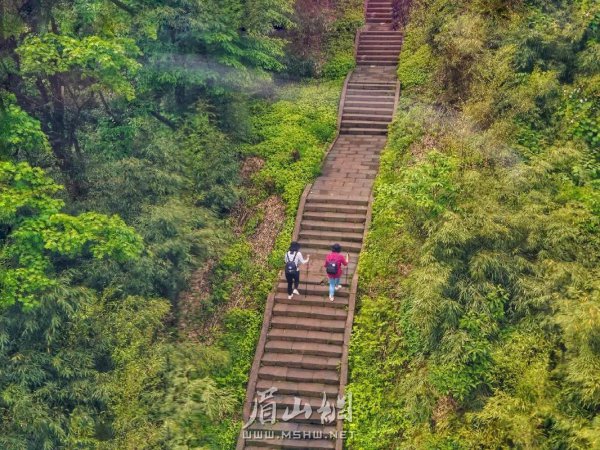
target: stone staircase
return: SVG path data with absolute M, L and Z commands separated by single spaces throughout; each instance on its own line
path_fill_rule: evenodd
M 249 380 L 243 417 L 248 426 L 240 433 L 237 449 L 283 448 L 288 449 L 343 449 L 343 419 L 329 416 L 323 406 L 337 407 L 338 397 L 342 398 L 347 380 L 348 348 L 353 319 L 357 284 L 357 262 L 370 220 L 372 186 L 378 169 L 380 153 L 386 142 L 387 128 L 395 112 L 399 91 L 395 70 L 402 40 L 402 33 L 391 30 L 391 1 L 376 0 L 368 2 L 366 9 L 367 25 L 359 32 L 356 49 L 358 66 L 346 80 L 340 103 L 339 134 L 326 155 L 321 175 L 302 195 L 293 237 L 301 243 L 303 255 L 310 255 L 310 264 L 301 268 L 300 295 L 288 300 L 283 273 L 267 301 L 263 326 Z M 328 285 L 323 266 L 324 259 L 334 242 L 340 243 L 344 254 L 348 253 L 350 264 L 342 280 L 343 286 L 331 303 L 328 298 Z M 290 418 L 295 406 L 303 412 Z

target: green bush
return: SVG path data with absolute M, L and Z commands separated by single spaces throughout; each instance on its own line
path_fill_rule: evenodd
M 350 386 L 354 401 L 349 448 L 449 448 L 595 448 L 599 446 L 600 365 L 597 324 L 600 284 L 597 136 L 598 71 L 588 58 L 596 42 L 598 7 L 589 3 L 553 2 L 464 2 L 459 6 L 441 1 L 415 4 L 399 72 L 405 88 L 376 180 L 373 221 L 360 262 L 361 290 L 350 352 Z

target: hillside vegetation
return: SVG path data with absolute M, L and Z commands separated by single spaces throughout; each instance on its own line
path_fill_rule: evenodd
M 373 224 L 360 263 L 362 292 L 351 343 L 351 391 L 354 395 L 351 448 L 374 449 L 408 448 L 459 449 L 488 448 L 559 449 L 600 449 L 600 214 L 599 178 L 600 172 L 600 7 L 595 1 L 542 1 L 415 0 L 398 72 L 404 90 L 377 181 Z
M 45 1 L 0 1 L 0 323 L 0 449 L 52 449 L 233 448 L 241 422 L 241 406 L 262 317 L 262 309 L 280 263 L 270 252 L 280 252 L 290 237 L 298 200 L 305 184 L 318 175 L 321 159 L 335 132 L 336 110 L 343 77 L 352 66 L 352 38 L 362 19 L 360 1 L 322 2 L 322 15 L 306 14 L 292 1 L 135 0 Z M 309 35 L 316 45 L 303 45 Z

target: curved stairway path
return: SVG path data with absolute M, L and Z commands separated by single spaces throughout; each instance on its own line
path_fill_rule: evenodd
M 380 153 L 386 142 L 387 129 L 395 111 L 399 93 L 399 85 L 395 71 L 402 41 L 402 32 L 391 30 L 392 0 L 369 0 L 365 7 L 367 24 L 357 33 L 356 46 L 357 67 L 346 79 L 340 103 L 337 137 L 326 156 L 321 176 L 303 192 L 297 217 L 294 238 L 301 243 L 303 254 L 310 255 L 311 264 L 302 268 L 300 294 L 289 301 L 283 274 L 267 301 L 262 330 L 249 379 L 243 417 L 245 423 L 251 423 L 240 433 L 237 449 L 289 448 L 294 449 L 341 449 L 343 445 L 343 419 L 320 408 L 325 404 L 336 408 L 338 397 L 343 398 L 348 372 L 348 345 L 353 321 L 356 291 L 358 280 L 356 266 L 370 219 L 372 186 L 378 169 Z M 332 242 L 339 242 L 350 260 L 348 274 L 343 277 L 344 288 L 338 291 L 334 302 L 328 301 L 328 287 L 322 264 Z M 290 418 L 285 416 L 286 410 L 293 413 L 296 400 L 302 413 Z M 313 411 L 305 414 L 307 403 Z

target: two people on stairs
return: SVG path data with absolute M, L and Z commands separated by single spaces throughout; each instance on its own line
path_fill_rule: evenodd
M 290 244 L 289 250 L 285 253 L 285 273 L 287 284 L 288 299 L 291 299 L 294 295 L 300 295 L 298 290 L 300 282 L 300 266 L 309 262 L 310 256 L 309 254 L 305 260 L 300 250 L 300 244 L 295 241 Z M 329 297 L 330 301 L 334 301 L 335 291 L 341 288 L 341 278 L 343 270 L 343 266 L 348 266 L 348 257 L 344 257 L 341 253 L 342 250 L 340 244 L 335 243 L 332 247 L 331 251 L 326 257 L 323 265 L 329 280 Z

